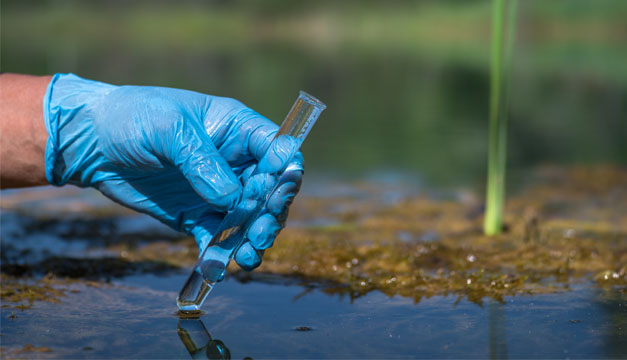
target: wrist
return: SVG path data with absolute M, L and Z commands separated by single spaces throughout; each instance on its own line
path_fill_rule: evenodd
M 51 76 L 35 76 L 15 74 L 1 74 L 0 79 L 0 131 L 2 138 L 0 144 L 1 184 L 2 188 L 46 185 L 45 174 L 44 154 L 47 135 L 43 122 L 42 99 Z

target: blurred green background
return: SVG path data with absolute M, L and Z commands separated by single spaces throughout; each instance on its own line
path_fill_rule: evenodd
M 491 1 L 451 1 L 244 1 L 1 1 L 1 71 L 40 74 L 71 72 L 87 78 L 118 84 L 140 84 L 185 88 L 205 93 L 237 98 L 276 122 L 281 121 L 301 88 L 322 99 L 329 106 L 303 147 L 309 173 L 325 176 L 360 177 L 375 174 L 410 174 L 435 187 L 470 186 L 482 189 L 486 171 L 488 120 L 488 78 Z M 508 163 L 513 184 L 518 176 L 543 163 L 562 165 L 598 163 L 627 164 L 627 0 L 525 0 L 520 2 L 512 78 Z

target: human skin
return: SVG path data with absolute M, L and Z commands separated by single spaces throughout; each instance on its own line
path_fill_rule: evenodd
M 0 189 L 45 185 L 48 184 L 45 174 L 45 152 L 48 135 L 45 127 L 43 113 L 43 98 L 52 76 L 37 76 L 14 74 L 0 74 Z

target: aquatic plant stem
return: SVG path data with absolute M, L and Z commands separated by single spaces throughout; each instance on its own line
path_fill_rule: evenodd
M 492 28 L 489 119 L 489 136 L 488 173 L 486 197 L 486 207 L 484 221 L 484 231 L 486 235 L 495 235 L 501 232 L 503 211 L 505 199 L 505 181 L 508 107 L 509 95 L 509 76 L 511 67 L 513 47 L 516 24 L 516 16 L 517 0 L 493 0 Z

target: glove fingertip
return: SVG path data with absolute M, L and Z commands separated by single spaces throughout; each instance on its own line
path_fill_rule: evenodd
M 305 165 L 304 157 L 301 151 L 297 151 L 294 155 L 292 159 L 286 168 L 285 171 L 299 171 L 304 174 L 304 163 Z
M 264 250 L 272 246 L 276 237 L 280 231 L 281 227 L 276 218 L 272 214 L 267 213 L 258 218 L 252 225 L 248 232 L 248 239 L 252 247 L 258 250 Z
M 298 184 L 290 181 L 279 186 L 270 197 L 266 205 L 266 207 L 272 215 L 277 216 L 285 211 L 286 208 L 290 206 L 294 199 L 299 188 Z
M 264 250 L 257 250 L 253 248 L 249 242 L 246 242 L 238 249 L 235 258 L 236 263 L 245 271 L 251 271 L 256 268 L 261 264 Z

